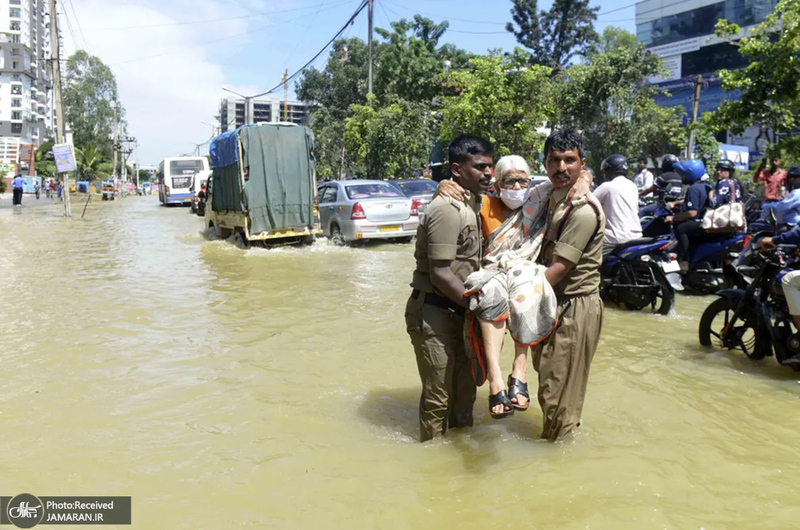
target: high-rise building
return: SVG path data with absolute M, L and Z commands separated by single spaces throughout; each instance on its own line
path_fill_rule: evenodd
M 50 37 L 50 18 L 47 0 L 0 0 L 0 171 L 28 174 L 35 149 L 52 135 L 53 126 L 52 107 L 52 79 L 49 62 L 51 54 Z
M 278 99 L 250 99 L 249 104 L 249 114 L 253 123 L 264 123 L 284 121 L 284 110 L 288 104 L 287 121 L 293 123 L 303 125 L 307 124 L 309 116 L 307 105 L 300 102 L 286 101 Z M 221 132 L 231 131 L 245 123 L 245 100 L 241 98 L 226 98 L 221 100 L 219 119 Z
M 662 96 L 656 100 L 664 106 L 682 105 L 687 112 L 691 113 L 695 81 L 698 75 L 703 76 L 704 83 L 699 106 L 700 113 L 715 110 L 723 99 L 739 99 L 739 93 L 727 93 L 720 87 L 719 80 L 715 75 L 718 70 L 742 68 L 748 61 L 740 55 L 737 47 L 715 36 L 714 28 L 720 18 L 738 24 L 745 31 L 763 21 L 775 8 L 778 0 L 645 0 L 636 4 L 636 26 L 637 40 L 643 43 L 650 52 L 661 56 L 670 73 L 665 77 L 653 78 L 648 81 L 663 87 L 671 93 L 670 97 Z

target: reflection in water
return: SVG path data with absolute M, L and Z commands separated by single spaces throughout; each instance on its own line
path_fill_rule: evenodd
M 243 251 L 200 234 L 202 222 L 184 210 L 159 208 L 155 197 L 131 197 L 121 201 L 91 203 L 85 219 L 60 219 L 57 209 L 0 210 L 0 269 L 5 287 L 0 303 L 3 367 L 0 371 L 0 454 L 0 489 L 7 495 L 27 491 L 42 495 L 132 495 L 137 528 L 280 527 L 494 527 L 518 521 L 522 526 L 556 528 L 755 527 L 793 527 L 798 516 L 793 489 L 798 480 L 796 433 L 797 376 L 768 359 L 758 364 L 727 352 L 706 352 L 697 346 L 697 322 L 709 298 L 679 297 L 676 315 L 661 317 L 608 310 L 602 341 L 594 364 L 582 429 L 572 442 L 553 445 L 537 441 L 542 421 L 536 407 L 502 422 L 489 419 L 486 387 L 479 389 L 475 427 L 426 445 L 417 444 L 418 375 L 401 319 L 413 264 L 412 245 L 380 244 L 341 249 L 320 241 L 310 248 Z M 511 365 L 508 344 L 503 363 Z

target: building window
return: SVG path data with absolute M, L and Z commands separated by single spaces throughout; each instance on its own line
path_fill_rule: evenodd
M 10 8 L 9 13 L 9 17 L 12 18 L 17 18 L 17 19 L 21 18 L 21 12 L 19 8 Z
M 21 26 L 19 22 L 11 22 L 10 25 L 10 30 L 13 31 L 20 31 L 20 28 Z
M 19 56 L 20 54 L 20 49 L 18 48 L 13 48 L 12 51 L 12 56 Z
M 22 91 L 21 89 L 22 89 L 21 85 L 12 85 L 11 87 L 11 91 L 12 95 L 21 95 Z
M 12 61 L 12 69 L 18 69 L 19 64 L 18 61 Z
M 19 44 L 20 42 L 20 36 L 18 35 L 11 35 L 11 43 L 14 44 Z
M 12 107 L 17 108 L 21 108 L 21 100 L 19 99 L 12 99 L 11 106 Z
M 21 120 L 22 118 L 22 116 L 21 111 L 12 111 L 11 115 L 11 119 L 14 120 Z
M 22 131 L 22 124 L 20 123 L 12 123 L 11 126 L 11 132 L 14 133 L 21 133 Z

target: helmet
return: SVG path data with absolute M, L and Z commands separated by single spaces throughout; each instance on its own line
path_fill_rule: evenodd
M 719 160 L 715 166 L 717 170 L 725 170 L 729 171 L 730 177 L 733 177 L 735 173 L 735 166 L 733 162 L 729 160 Z
M 613 154 L 601 162 L 601 172 L 610 175 L 627 175 L 629 169 L 626 157 L 619 154 Z
M 678 163 L 679 161 L 678 157 L 672 154 L 667 154 L 662 157 L 661 163 L 661 167 L 662 171 L 667 172 L 674 170 L 674 164 Z
M 800 167 L 796 166 L 792 166 L 794 167 L 790 167 L 787 174 L 787 178 L 800 178 Z
M 706 173 L 706 169 L 704 163 L 699 160 L 686 160 L 686 161 L 675 163 L 673 169 L 683 176 L 683 182 L 686 184 L 692 184 L 702 179 L 702 178 Z

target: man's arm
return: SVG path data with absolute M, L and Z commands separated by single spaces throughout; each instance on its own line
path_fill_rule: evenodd
M 672 223 L 679 223 L 696 218 L 698 214 L 698 210 L 687 210 L 689 211 L 682 212 L 672 217 Z
M 556 285 L 565 279 L 570 270 L 574 267 L 573 263 L 556 255 L 554 255 L 550 266 L 545 271 L 545 278 L 552 287 Z
M 566 200 L 567 200 L 567 204 L 572 204 L 574 201 L 586 196 L 590 192 L 592 181 L 593 183 L 594 177 L 587 171 L 582 171 L 580 176 L 572 187 L 568 193 Z
M 453 272 L 450 266 L 451 261 L 447 260 L 430 260 L 430 273 L 432 284 L 440 291 L 450 299 L 456 302 L 463 307 L 468 308 L 468 298 L 464 296 L 466 289 L 463 283 Z
M 593 207 L 587 204 L 574 209 L 564 224 L 561 234 L 556 242 L 550 266 L 545 270 L 545 277 L 550 285 L 554 286 L 563 281 L 582 256 L 584 251 L 597 229 L 598 220 Z

